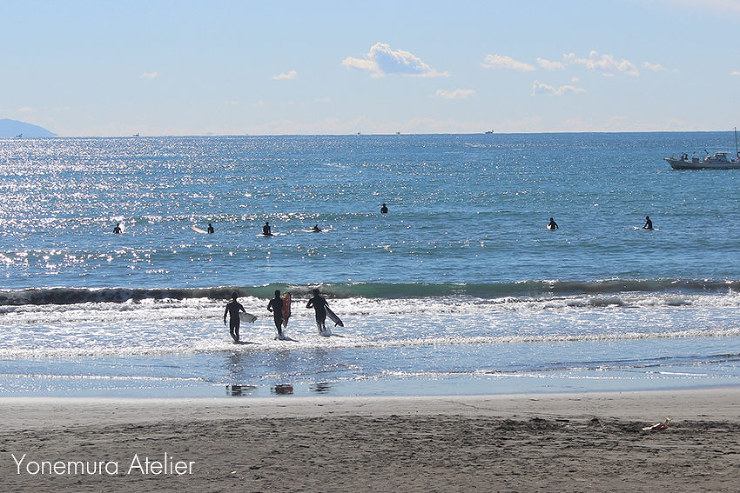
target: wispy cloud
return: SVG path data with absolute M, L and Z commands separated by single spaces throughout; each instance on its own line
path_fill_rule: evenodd
M 273 80 L 292 80 L 296 79 L 298 75 L 297 71 L 293 70 L 291 70 L 288 72 L 281 73 L 272 77 Z
M 721 13 L 740 13 L 740 3 L 736 0 L 662 0 L 664 3 L 689 7 L 693 7 L 702 10 L 709 10 Z
M 572 85 L 566 85 L 555 87 L 538 81 L 534 81 L 532 89 L 532 94 L 533 96 L 545 94 L 547 95 L 562 96 L 568 93 L 582 93 L 587 92 L 582 88 L 576 87 Z
M 565 54 L 563 58 L 566 63 L 573 64 L 583 65 L 591 70 L 598 70 L 608 74 L 612 74 L 618 72 L 633 76 L 639 76 L 639 72 L 634 64 L 626 59 L 618 60 L 612 55 L 608 54 L 600 54 L 596 51 L 590 51 L 588 58 L 577 57 L 574 53 Z
M 667 71 L 667 68 L 660 64 L 654 64 L 647 61 L 643 62 L 642 66 L 648 70 L 655 72 L 663 72 Z
M 537 57 L 537 62 L 541 67 L 547 70 L 559 70 L 565 68 L 565 64 L 561 62 L 557 61 L 552 61 L 542 58 Z
M 477 93 L 471 89 L 457 89 L 450 91 L 441 89 L 437 90 L 434 96 L 439 98 L 451 100 L 456 99 L 467 99 L 474 96 Z
M 159 76 L 158 72 L 146 72 L 148 73 L 143 73 L 138 77 L 141 79 L 147 79 L 151 80 L 155 79 Z
M 393 50 L 387 43 L 375 43 L 371 48 L 364 58 L 347 57 L 341 62 L 344 66 L 361 70 L 369 71 L 373 77 L 382 77 L 388 75 L 395 75 L 425 77 L 433 77 L 448 76 L 448 72 L 439 72 L 431 67 L 415 55 L 407 51 L 401 50 Z
M 492 69 L 497 69 L 501 68 L 519 71 L 534 71 L 535 67 L 527 63 L 516 60 L 509 56 L 501 55 L 496 55 L 488 54 L 485 58 L 481 65 L 485 68 Z

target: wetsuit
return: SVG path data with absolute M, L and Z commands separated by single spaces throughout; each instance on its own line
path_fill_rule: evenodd
M 271 299 L 268 305 L 268 310 L 273 312 L 274 322 L 278 332 L 278 335 L 282 337 L 283 335 L 282 331 L 283 315 L 283 299 L 279 297 Z
M 235 342 L 239 342 L 239 333 L 240 323 L 239 312 L 245 312 L 244 307 L 240 303 L 235 300 L 231 300 L 226 306 L 224 314 L 224 320 L 228 312 L 230 318 L 229 322 L 230 334 Z
M 326 309 L 328 305 L 326 299 L 321 296 L 317 294 L 309 300 L 306 306 L 308 308 L 314 307 L 315 313 L 316 322 L 320 332 L 323 332 L 325 329 L 325 322 L 327 314 Z

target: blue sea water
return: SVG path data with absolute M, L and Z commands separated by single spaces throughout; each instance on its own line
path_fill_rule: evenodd
M 731 149 L 735 142 L 730 132 L 537 134 L 43 139 L 0 139 L 0 395 L 219 396 L 292 394 L 393 395 L 656 389 L 740 384 L 740 171 L 672 171 L 662 157 Z M 321 338 L 306 303 L 313 287 L 319 287 L 346 325 Z M 278 341 L 266 305 L 275 288 L 293 293 L 293 313 L 286 332 L 294 341 Z M 234 290 L 258 322 L 241 325 L 243 344 L 233 345 L 223 324 L 224 304 Z M 267 220 L 277 235 L 266 238 L 259 233 Z M 205 229 L 210 221 L 216 230 L 211 236 L 194 231 L 192 226 Z M 551 216 L 560 225 L 557 231 L 544 228 Z M 655 230 L 641 230 L 648 214 Z M 111 232 L 118 222 L 124 227 L 121 235 Z

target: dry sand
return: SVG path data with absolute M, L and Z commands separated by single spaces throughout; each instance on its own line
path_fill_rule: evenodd
M 501 396 L 379 398 L 296 397 L 157 400 L 15 398 L 0 399 L 0 491 L 240 491 L 394 491 L 564 491 L 657 492 L 738 491 L 740 483 L 740 388 L 683 391 Z M 82 474 L 73 468 L 103 462 L 103 474 Z M 666 431 L 642 432 L 643 427 L 666 419 L 673 418 Z M 158 472 L 157 463 L 164 463 L 168 470 Z M 143 471 L 148 457 L 150 470 Z

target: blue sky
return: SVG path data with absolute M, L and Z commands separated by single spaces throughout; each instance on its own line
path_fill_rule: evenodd
M 740 0 L 511 0 L 233 1 L 94 0 L 82 1 L 0 0 L 0 116 L 40 125 L 62 136 L 260 134 L 443 133 L 597 131 L 724 130 L 740 125 Z

